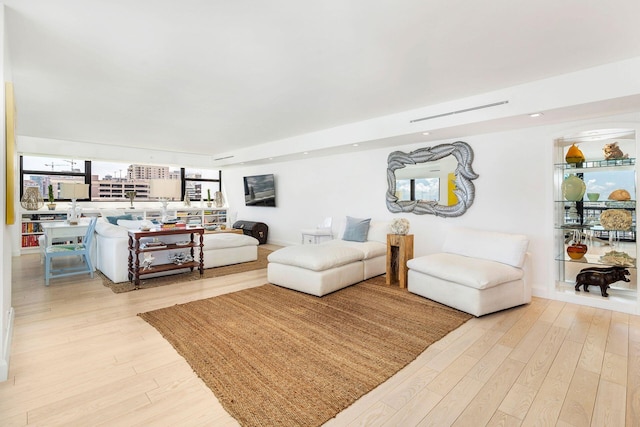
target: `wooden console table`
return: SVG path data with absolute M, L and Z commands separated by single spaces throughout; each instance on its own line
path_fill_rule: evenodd
M 390 285 L 399 281 L 399 288 L 406 288 L 407 284 L 408 269 L 406 264 L 408 260 L 413 259 L 414 235 L 409 235 L 387 234 L 387 241 L 386 270 L 386 284 Z
M 142 275 L 174 270 L 179 269 L 188 268 L 192 271 L 197 267 L 202 277 L 204 270 L 204 258 L 203 254 L 204 238 L 204 228 L 201 227 L 191 228 L 155 229 L 147 231 L 133 230 L 128 230 L 129 242 L 128 273 L 129 281 L 133 281 L 136 289 L 139 287 L 140 277 Z M 190 248 L 190 253 L 193 261 L 177 264 L 172 263 L 166 264 L 152 265 L 145 270 L 141 270 L 139 254 L 144 253 L 160 251 L 185 249 Z M 168 236 L 170 235 L 190 235 L 189 243 L 184 245 L 178 245 L 174 243 L 168 243 L 160 247 L 147 247 L 141 248 L 140 238 L 155 238 L 161 236 Z M 199 246 L 199 262 L 196 258 L 194 249 Z M 199 235 L 199 242 L 194 239 L 195 234 Z

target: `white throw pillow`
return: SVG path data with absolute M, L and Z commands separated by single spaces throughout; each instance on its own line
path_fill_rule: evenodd
M 128 237 L 128 233 L 126 229 L 117 225 L 113 225 L 106 220 L 101 218 L 96 224 L 96 233 L 100 236 L 104 237 L 113 238 Z

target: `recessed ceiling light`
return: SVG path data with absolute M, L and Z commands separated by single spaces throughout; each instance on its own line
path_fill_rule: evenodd
M 273 157 L 270 157 L 269 160 L 273 160 Z
M 306 155 L 310 154 L 309 153 L 305 151 L 303 154 Z
M 535 118 L 538 117 L 543 116 L 543 113 L 539 112 L 535 113 L 533 113 L 529 115 L 531 118 Z
M 359 146 L 359 144 L 358 143 L 354 143 L 354 144 L 351 145 L 355 147 Z
M 424 136 L 430 135 L 430 132 L 423 132 L 422 135 L 426 135 Z

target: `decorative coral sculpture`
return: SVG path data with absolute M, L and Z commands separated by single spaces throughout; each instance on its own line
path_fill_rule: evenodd
M 410 227 L 410 223 L 407 219 L 403 218 L 398 218 L 393 220 L 391 224 L 390 229 L 393 234 L 404 235 L 408 233 Z

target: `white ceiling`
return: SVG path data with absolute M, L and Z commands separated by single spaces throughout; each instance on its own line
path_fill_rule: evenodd
M 330 0 L 316 1 L 286 0 L 4 0 L 10 68 L 17 97 L 17 135 L 206 154 L 210 156 L 328 128 L 418 108 L 626 59 L 640 56 L 640 0 L 541 0 L 530 2 L 511 0 Z

